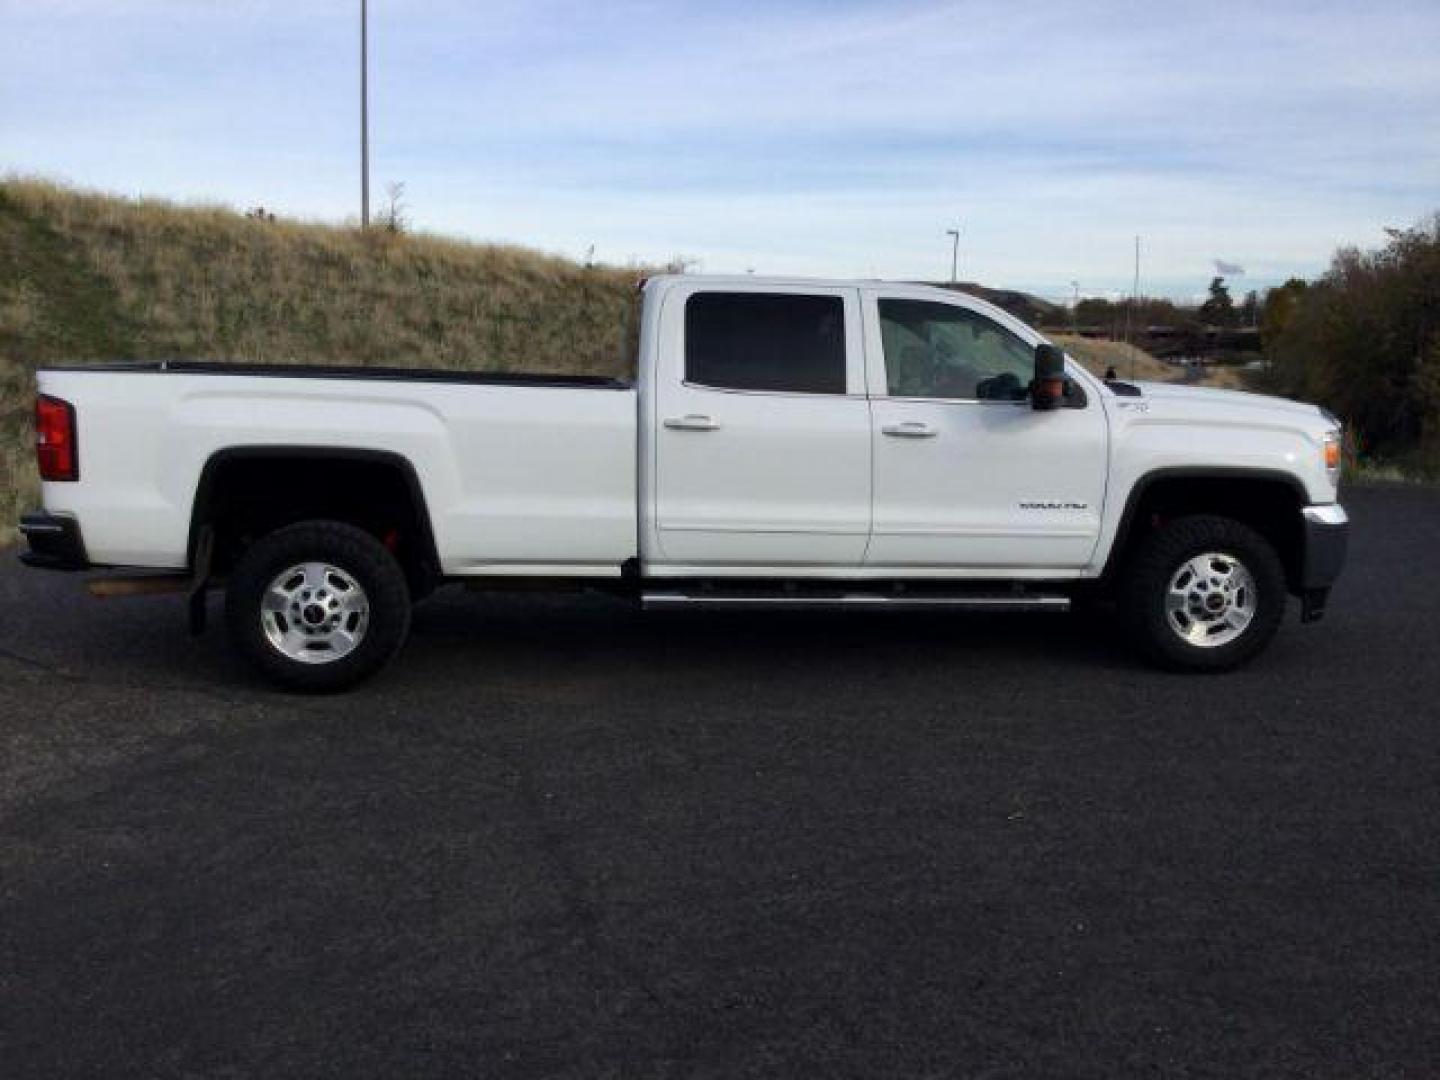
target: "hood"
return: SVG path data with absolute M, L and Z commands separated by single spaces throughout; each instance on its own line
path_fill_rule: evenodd
M 1257 420 L 1264 414 L 1273 421 L 1283 417 L 1291 423 L 1329 427 L 1337 426 L 1337 422 L 1319 406 L 1273 396 L 1241 391 L 1210 388 L 1171 383 L 1137 382 L 1132 384 L 1140 389 L 1144 399 L 1163 409 L 1172 406 L 1184 411 L 1225 412 Z

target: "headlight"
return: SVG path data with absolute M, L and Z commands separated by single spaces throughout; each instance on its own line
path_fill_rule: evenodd
M 1342 432 L 1337 429 L 1326 433 L 1322 440 L 1322 451 L 1324 465 L 1328 476 L 1333 483 L 1338 483 L 1340 475 L 1343 457 L 1342 446 Z

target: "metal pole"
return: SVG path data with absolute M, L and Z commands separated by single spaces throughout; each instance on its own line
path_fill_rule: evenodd
M 361 219 L 362 229 L 368 229 L 370 216 L 369 175 L 368 98 L 368 0 L 361 0 L 361 64 L 361 181 L 362 207 Z
M 1138 301 L 1138 286 L 1140 271 L 1140 236 L 1136 235 L 1135 240 L 1135 260 L 1131 302 L 1127 309 L 1126 326 L 1126 341 L 1134 349 L 1133 342 L 1131 342 L 1131 314 Z M 1137 359 L 1133 351 L 1131 357 L 1131 378 L 1134 379 Z
M 1078 319 L 1079 289 L 1079 282 L 1073 279 L 1071 283 L 1074 295 L 1072 307 L 1072 333 L 1078 336 L 1079 332 Z
M 952 266 L 950 279 L 952 286 L 958 284 L 958 244 L 960 236 L 960 232 L 957 227 L 956 229 L 947 230 L 947 235 L 952 237 Z

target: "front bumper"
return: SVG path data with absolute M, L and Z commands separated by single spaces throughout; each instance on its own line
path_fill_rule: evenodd
M 1302 603 L 1302 620 L 1308 622 L 1317 620 L 1323 616 L 1330 589 L 1342 570 L 1348 550 L 1349 518 L 1339 503 L 1305 507 L 1302 512 L 1303 542 L 1298 590 Z
M 78 521 L 74 517 L 36 512 L 23 515 L 18 528 L 28 542 L 28 550 L 20 552 L 19 558 L 24 564 L 37 568 L 72 571 L 90 568 Z

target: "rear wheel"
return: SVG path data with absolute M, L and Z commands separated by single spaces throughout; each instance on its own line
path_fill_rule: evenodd
M 1141 539 L 1130 561 L 1122 585 L 1122 611 L 1136 644 L 1152 660 L 1172 668 L 1203 671 L 1230 670 L 1245 663 L 1266 647 L 1279 627 L 1285 608 L 1286 585 L 1283 565 L 1269 541 L 1241 522 L 1214 515 L 1179 518 Z
M 377 671 L 398 652 L 408 634 L 411 604 L 404 571 L 385 547 L 363 530 L 338 522 L 312 521 L 281 528 L 253 544 L 238 561 L 227 587 L 226 616 L 232 638 L 249 660 L 271 680 L 293 689 L 332 691 L 347 688 Z

